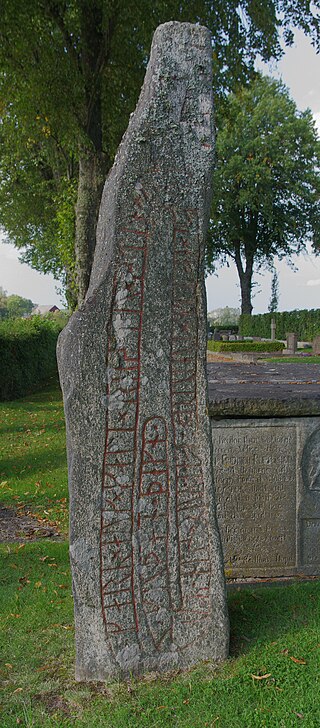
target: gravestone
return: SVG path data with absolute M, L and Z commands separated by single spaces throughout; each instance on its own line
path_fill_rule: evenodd
M 232 364 L 220 366 L 208 363 L 209 389 L 209 409 L 212 425 L 215 482 L 218 518 L 220 526 L 227 575 L 231 578 L 269 577 L 288 577 L 298 575 L 320 575 L 320 391 L 318 365 L 295 363 L 287 366 L 262 364 L 258 366 L 238 365 L 237 372 Z
M 313 340 L 312 344 L 312 348 L 313 354 L 317 355 L 320 354 L 320 336 L 316 336 Z
M 320 575 L 320 417 L 264 419 L 231 419 L 219 422 L 212 420 L 214 454 L 214 469 L 219 522 L 222 538 L 226 573 L 230 578 L 249 577 L 267 577 L 303 575 Z
M 75 313 L 61 335 L 58 346 L 59 368 L 66 412 L 71 519 L 70 548 L 75 606 L 77 659 L 76 678 L 98 680 L 111 676 L 188 667 L 202 659 L 222 659 L 227 655 L 228 633 L 223 568 L 212 481 L 212 462 L 205 368 L 206 338 L 205 294 L 203 277 L 205 236 L 209 216 L 213 150 L 211 46 L 209 31 L 202 27 L 172 22 L 156 29 L 142 93 L 106 182 L 101 204 L 93 269 L 85 305 Z
M 293 355 L 297 353 L 298 338 L 297 334 L 291 332 L 286 334 L 286 354 L 289 355 Z

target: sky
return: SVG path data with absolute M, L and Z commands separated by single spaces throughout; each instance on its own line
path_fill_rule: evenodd
M 302 32 L 296 31 L 294 47 L 286 49 L 283 59 L 278 63 L 259 65 L 263 72 L 281 79 L 288 87 L 299 109 L 303 110 L 309 107 L 313 112 L 320 134 L 320 57 Z M 61 308 L 64 299 L 57 292 L 60 286 L 51 275 L 44 275 L 19 262 L 19 253 L 13 246 L 2 242 L 0 237 L 0 285 L 10 294 L 15 293 L 29 299 L 38 304 L 55 304 Z M 293 257 L 296 273 L 283 261 L 276 264 L 279 277 L 279 310 L 288 310 L 306 308 L 318 308 L 320 304 L 320 259 L 310 254 Z M 208 305 L 208 311 L 226 306 L 240 307 L 240 293 L 237 274 L 235 268 L 225 266 L 217 271 L 218 275 L 209 276 L 206 282 Z M 255 278 L 257 284 L 254 288 L 253 313 L 266 312 L 270 300 L 271 290 L 271 273 L 264 272 Z

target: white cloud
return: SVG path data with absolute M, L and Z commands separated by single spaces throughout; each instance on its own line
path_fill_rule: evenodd
M 309 286 L 319 286 L 320 284 L 320 279 L 311 279 L 307 281 L 306 285 Z

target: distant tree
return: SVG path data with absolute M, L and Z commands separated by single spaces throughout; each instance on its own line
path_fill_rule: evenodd
M 76 295 L 79 304 L 83 301 L 88 284 L 95 245 L 96 225 L 103 183 L 141 88 L 153 32 L 159 23 L 171 20 L 198 22 L 207 25 L 212 32 L 215 90 L 218 95 L 248 77 L 253 70 L 257 52 L 265 60 L 282 55 L 278 37 L 281 30 L 287 43 L 293 43 L 292 27 L 301 27 L 319 48 L 320 34 L 317 12 L 320 1 L 290 0 L 216 0 L 212 3 L 205 0 L 142 0 L 130 3 L 109 0 L 2 0 L 0 32 L 0 144 L 0 219 L 11 241 L 18 247 L 27 248 L 27 261 L 42 271 L 51 270 L 68 288 L 70 302 Z
M 271 294 L 270 301 L 268 307 L 268 313 L 272 313 L 278 310 L 279 300 L 279 278 L 278 273 L 276 269 L 274 269 L 271 282 Z
M 27 299 L 15 294 L 14 294 L 7 297 L 7 309 L 9 318 L 14 318 L 23 317 L 31 314 L 32 310 L 36 304 L 35 304 L 29 299 Z
M 2 320 L 8 317 L 7 298 L 7 294 L 5 290 L 0 286 L 0 320 Z
M 235 325 L 239 322 L 240 311 L 239 309 L 226 306 L 227 307 L 218 308 L 208 313 L 208 319 L 211 325 L 223 325 L 228 324 Z
M 306 241 L 320 242 L 320 144 L 311 111 L 299 112 L 288 91 L 280 82 L 260 75 L 245 87 L 240 87 L 235 93 L 231 93 L 220 110 L 217 118 L 216 161 L 213 183 L 214 192 L 208 250 L 208 269 L 213 270 L 216 266 L 231 260 L 235 263 L 239 276 L 241 292 L 241 313 L 252 314 L 252 291 L 254 270 L 273 266 L 274 257 L 281 259 L 304 249 Z

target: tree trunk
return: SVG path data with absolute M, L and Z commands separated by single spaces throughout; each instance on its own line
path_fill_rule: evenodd
M 78 305 L 82 304 L 85 297 L 89 282 L 96 239 L 96 228 L 100 203 L 104 180 L 103 165 L 100 153 L 95 150 L 86 149 L 81 152 L 79 163 L 79 178 L 76 208 L 75 239 L 76 269 L 76 275 L 78 294 Z
M 234 258 L 239 276 L 241 293 L 241 314 L 252 314 L 253 307 L 251 301 L 252 282 L 253 270 L 253 255 L 248 253 L 248 247 L 246 250 L 246 259 L 245 257 L 246 266 L 244 270 L 241 255 L 241 248 L 240 241 L 238 240 L 233 242 L 233 245 L 235 252 Z
M 241 300 L 241 314 L 247 314 L 251 315 L 253 308 L 251 301 L 252 276 L 252 273 L 249 277 L 247 271 L 242 274 L 240 278 Z

